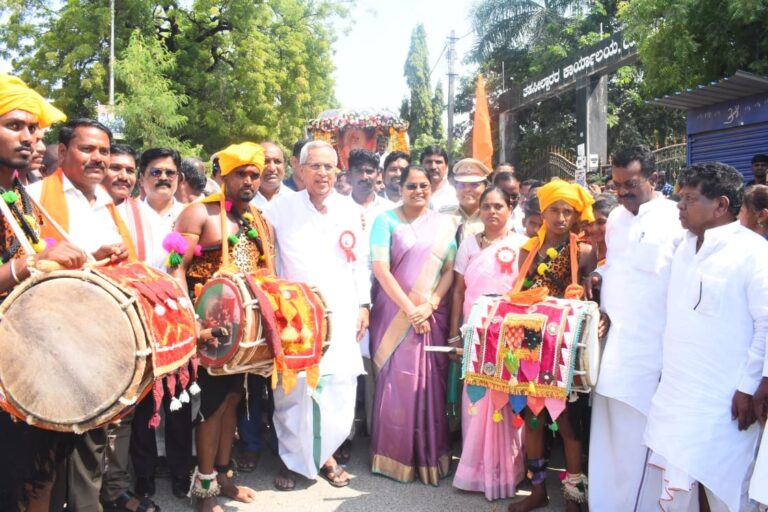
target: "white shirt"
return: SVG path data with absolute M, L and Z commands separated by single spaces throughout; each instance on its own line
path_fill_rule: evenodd
M 510 229 L 519 234 L 525 235 L 524 225 L 523 227 L 524 212 L 522 208 L 518 205 L 512 210 L 508 219 L 507 225 L 508 229 Z
M 259 208 L 264 213 L 278 198 L 297 193 L 284 184 L 280 184 L 277 192 L 273 195 L 271 199 L 267 199 L 259 190 L 251 201 L 251 204 Z
M 364 373 L 360 351 L 356 339 L 356 325 L 360 305 L 370 303 L 370 285 L 368 265 L 365 257 L 368 243 L 362 232 L 359 208 L 347 198 L 339 194 L 331 193 L 324 201 L 328 213 L 320 214 L 310 200 L 308 192 L 304 190 L 278 199 L 265 214 L 274 227 L 281 267 L 280 276 L 288 280 L 302 282 L 317 287 L 332 315 L 331 344 L 320 364 L 320 374 L 360 375 Z M 340 244 L 341 235 L 348 231 L 356 238 L 353 250 L 355 260 L 350 262 Z
M 356 202 L 352 196 L 346 196 L 359 210 L 362 217 L 362 228 L 367 240 L 369 237 L 372 225 L 376 217 L 385 211 L 395 208 L 398 204 L 384 197 L 374 194 L 374 200 L 366 206 Z
M 597 270 L 604 277 L 601 293 L 601 306 L 610 318 L 611 324 L 601 363 L 596 392 L 604 396 L 623 401 L 647 416 L 651 398 L 658 384 L 661 370 L 662 334 L 665 326 L 667 290 L 672 257 L 683 236 L 676 203 L 660 196 L 640 206 L 638 214 L 634 215 L 621 205 L 610 213 L 606 228 L 606 242 L 607 250 L 606 265 Z
M 458 206 L 459 202 L 456 193 L 455 189 L 447 179 L 444 179 L 439 189 L 433 192 L 430 201 L 430 207 L 436 211 L 440 211 L 441 208 L 454 206 Z
M 173 230 L 175 222 L 178 217 L 185 208 L 186 205 L 175 200 L 174 197 L 172 206 L 165 214 L 161 215 L 145 200 L 141 202 L 141 213 L 147 220 L 147 222 L 150 226 L 150 232 L 146 235 L 147 244 L 145 249 L 147 263 L 158 269 L 166 270 L 165 264 L 168 254 L 162 246 L 162 243 L 166 236 Z
M 671 468 L 693 480 L 701 482 L 733 511 L 740 510 L 742 487 L 755 454 L 760 428 L 756 423 L 741 433 L 731 415 L 732 397 L 737 390 L 753 395 L 761 379 L 768 323 L 768 242 L 736 221 L 705 232 L 703 244 L 696 253 L 697 237 L 688 232 L 674 255 L 671 270 L 667 303 L 667 319 L 663 340 L 663 368 L 661 381 L 653 398 L 645 435 L 645 444 Z
M 108 193 L 100 186 L 95 187 L 95 200 L 92 205 L 82 192 L 64 175 L 63 180 L 63 190 L 68 210 L 69 238 L 73 243 L 87 252 L 91 255 L 104 245 L 122 243 L 122 238 L 107 206 L 112 200 Z M 39 204 L 43 184 L 42 180 L 27 186 L 26 190 L 35 201 Z

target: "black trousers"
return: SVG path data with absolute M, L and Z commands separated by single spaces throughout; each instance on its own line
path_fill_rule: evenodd
M 170 397 L 164 396 L 162 406 L 165 412 L 164 423 L 158 428 L 164 428 L 166 455 L 172 478 L 187 477 L 191 469 L 192 457 L 192 425 L 191 408 L 189 403 L 184 404 L 180 410 L 170 412 Z M 130 441 L 130 454 L 137 479 L 153 479 L 158 458 L 155 437 L 155 430 L 148 426 L 153 414 L 154 401 L 151 393 L 137 405 L 131 430 Z

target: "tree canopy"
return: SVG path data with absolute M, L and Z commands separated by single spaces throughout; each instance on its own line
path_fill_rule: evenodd
M 119 60 L 117 89 L 123 106 L 133 105 L 126 113 L 126 122 L 143 111 L 145 121 L 155 123 L 165 118 L 158 130 L 191 146 L 201 144 L 208 154 L 234 141 L 271 138 L 290 145 L 301 135 L 304 122 L 326 108 L 335 106 L 333 91 L 331 45 L 335 37 L 332 20 L 347 13 L 339 0 L 197 0 L 189 3 L 170 0 L 122 0 L 116 3 L 115 49 Z M 110 12 L 108 0 L 8 0 L 0 8 L 0 15 L 9 21 L 0 28 L 0 55 L 12 61 L 14 72 L 45 93 L 71 117 L 93 116 L 96 104 L 107 102 Z M 144 59 L 154 61 L 141 78 L 135 66 Z M 131 142 L 143 144 L 148 136 L 134 131 Z M 151 104 L 152 86 L 160 91 L 155 104 Z M 153 86 L 149 77 L 158 79 Z

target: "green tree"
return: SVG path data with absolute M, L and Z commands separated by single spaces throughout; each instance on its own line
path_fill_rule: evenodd
M 341 0 L 200 0 L 193 2 L 179 2 L 164 0 L 122 0 L 116 3 L 116 46 L 118 53 L 127 48 L 132 34 L 137 30 L 146 42 L 156 38 L 173 57 L 176 65 L 159 72 L 168 80 L 169 92 L 189 100 L 177 102 L 178 110 L 172 114 L 186 117 L 189 121 L 175 136 L 192 144 L 202 144 L 207 154 L 235 141 L 271 138 L 290 145 L 300 136 L 306 120 L 335 105 L 333 92 L 331 46 L 335 36 L 333 20 L 347 13 Z M 0 5 L 0 18 L 9 20 L 0 29 L 0 56 L 10 59 L 15 72 L 47 94 L 70 116 L 92 116 L 96 103 L 106 103 L 108 62 L 109 0 L 68 0 L 61 2 L 37 0 L 9 0 Z M 132 103 L 131 90 L 120 90 L 124 103 Z
M 443 124 L 442 116 L 445 106 L 445 102 L 442 82 L 438 82 L 436 86 L 432 102 L 433 120 L 431 134 L 433 138 L 441 142 L 445 140 L 445 132 Z
M 636 41 L 639 55 L 645 71 L 643 90 L 647 95 L 658 96 L 728 76 L 741 69 L 761 74 L 768 74 L 768 32 L 765 27 L 768 16 L 768 0 L 634 0 L 620 4 L 619 18 L 624 24 L 627 35 Z
M 411 141 L 415 141 L 422 135 L 429 135 L 433 134 L 434 122 L 433 105 L 429 72 L 428 51 L 426 40 L 426 34 L 423 24 L 419 24 L 412 30 L 410 47 L 404 68 L 404 73 L 410 92 L 408 115 L 404 117 L 410 122 L 408 133 Z

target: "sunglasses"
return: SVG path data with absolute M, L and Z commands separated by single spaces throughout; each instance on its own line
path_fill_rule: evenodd
M 410 191 L 421 190 L 425 190 L 431 187 L 432 186 L 428 183 L 410 183 L 405 185 L 405 188 Z
M 170 179 L 175 179 L 178 175 L 178 170 L 169 169 L 153 168 L 149 170 L 149 175 L 154 178 L 159 178 L 163 175 Z

